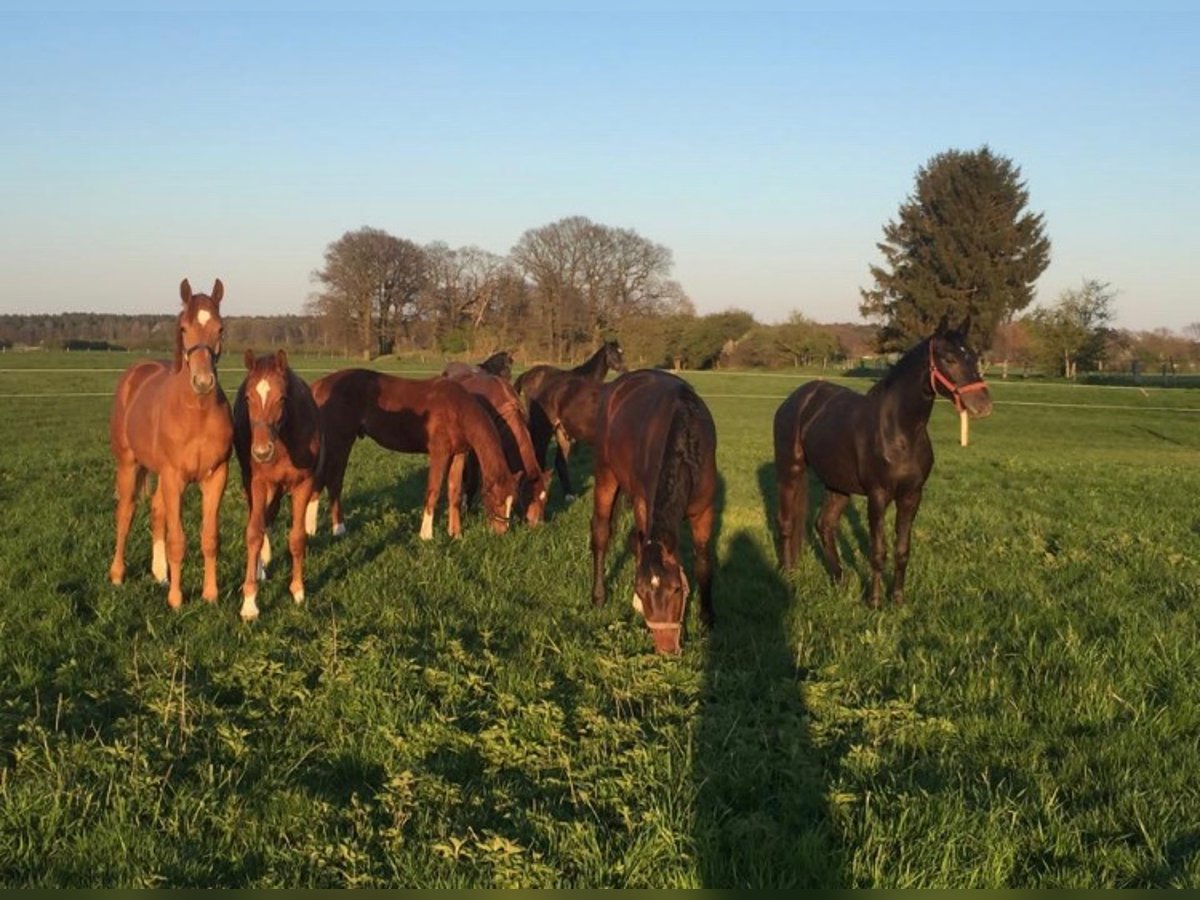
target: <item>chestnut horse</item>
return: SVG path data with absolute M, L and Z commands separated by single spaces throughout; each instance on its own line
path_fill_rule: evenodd
M 511 381 L 512 355 L 507 351 L 502 350 L 492 354 L 479 364 L 474 364 L 458 362 L 448 362 L 441 375 L 448 377 L 459 378 L 465 375 L 484 373 L 498 376 L 505 381 Z
M 632 504 L 635 525 L 630 537 L 636 560 L 633 607 L 644 619 L 659 653 L 680 653 L 682 627 L 690 586 L 682 565 L 678 536 L 679 521 L 686 516 L 692 533 L 696 577 L 699 584 L 702 624 L 710 627 L 714 621 L 712 594 L 713 555 L 710 540 L 714 529 L 717 476 L 715 463 L 716 433 L 710 411 L 688 383 L 671 374 L 654 370 L 628 372 L 601 389 L 597 422 L 594 509 L 591 526 L 593 565 L 593 602 L 600 606 L 606 598 L 603 576 L 604 555 L 611 536 L 613 507 L 619 492 L 625 492 Z
M 870 605 L 880 606 L 886 547 L 884 520 L 888 505 L 895 501 L 895 569 L 891 597 L 896 604 L 903 602 L 911 529 L 934 458 L 927 425 L 937 394 L 951 399 L 958 410 L 976 418 L 990 414 L 992 402 L 979 370 L 977 355 L 968 345 L 969 315 L 957 329 L 949 330 L 944 316 L 932 335 L 911 348 L 865 395 L 822 381 L 811 381 L 797 389 L 779 406 L 774 419 L 775 466 L 779 492 L 778 527 L 780 566 L 790 570 L 804 541 L 807 510 L 807 467 L 811 467 L 827 489 L 817 524 L 827 568 L 836 581 L 843 577 L 836 544 L 837 526 L 852 494 L 867 495 L 871 553 Z
M 125 572 L 125 547 L 137 497 L 149 471 L 158 477 L 151 505 L 152 575 L 162 584 L 169 578 L 168 603 L 173 609 L 182 605 L 181 568 L 185 547 L 181 513 L 182 494 L 188 483 L 199 482 L 202 495 L 202 550 L 204 558 L 203 599 L 214 603 L 218 595 L 217 570 L 219 509 L 226 482 L 232 438 L 231 410 L 218 382 L 216 366 L 222 349 L 223 329 L 219 306 L 223 295 L 222 281 L 216 279 L 211 295 L 193 294 L 186 278 L 179 287 L 183 307 L 176 320 L 174 362 L 144 361 L 132 364 L 118 379 L 110 419 L 110 445 L 116 464 L 116 547 L 109 575 L 113 584 L 123 583 Z
M 234 443 L 248 505 L 248 519 L 245 533 L 247 557 L 241 617 L 245 622 L 258 618 L 257 586 L 272 558 L 268 530 L 275 519 L 284 492 L 291 494 L 291 525 L 288 544 L 292 560 L 291 593 L 296 604 L 304 600 L 303 567 L 306 545 L 305 516 L 320 465 L 322 445 L 318 410 L 307 383 L 289 368 L 286 351 L 256 358 L 248 348 L 243 356 L 248 375 L 238 389 L 233 407 Z
M 543 522 L 549 486 L 549 472 L 541 468 L 532 443 L 522 404 L 513 387 L 499 376 L 481 372 L 475 373 L 468 372 L 453 378 L 470 392 L 489 414 L 499 433 L 509 470 L 518 478 L 518 505 L 524 509 L 527 523 L 532 526 Z M 478 463 L 473 455 L 468 462 L 466 480 L 467 484 L 478 484 Z M 468 487 L 466 493 L 469 497 L 474 491 Z
M 518 377 L 515 385 L 517 390 L 528 401 L 531 436 L 543 467 L 550 437 L 555 437 L 558 449 L 555 460 L 555 468 L 567 501 L 575 499 L 567 464 L 573 442 L 593 443 L 594 437 L 598 390 L 610 370 L 625 372 L 623 352 L 618 341 L 609 340 L 581 365 L 569 370 L 562 370 L 546 365 L 535 366 Z
M 460 504 L 462 475 L 468 451 L 473 451 L 479 459 L 483 474 L 483 504 L 493 531 L 503 534 L 507 529 L 516 490 L 516 480 L 508 468 L 495 424 L 473 396 L 454 380 L 440 377 L 427 380 L 407 379 L 365 369 L 345 369 L 326 376 L 313 383 L 312 392 L 320 411 L 326 458 L 311 504 L 316 504 L 320 490 L 328 490 L 333 535 L 345 534 L 341 495 L 346 466 L 354 441 L 365 434 L 387 449 L 407 453 L 428 453 L 430 464 L 420 538 L 432 539 L 434 510 L 448 470 L 449 534 L 456 537 L 461 533 Z M 316 530 L 315 507 L 308 520 L 310 534 Z

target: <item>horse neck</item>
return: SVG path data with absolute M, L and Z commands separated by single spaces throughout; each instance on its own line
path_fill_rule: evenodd
M 607 374 L 608 369 L 606 347 L 603 346 L 584 362 L 570 371 L 575 374 L 581 375 L 599 381 L 603 381 Z
M 533 446 L 527 423 L 521 415 L 518 404 L 510 398 L 499 410 L 516 442 L 523 469 L 527 476 L 535 477 L 540 469 L 536 452 Z
M 662 453 L 654 477 L 654 489 L 648 514 L 648 530 L 647 539 L 660 541 L 674 552 L 677 543 L 679 523 L 684 514 L 690 493 L 685 475 L 693 480 L 697 477 L 698 451 L 694 435 L 690 427 L 689 410 L 682 397 L 672 401 L 673 410 L 666 437 L 662 443 Z
M 464 404 L 460 419 L 467 442 L 475 452 L 486 480 L 492 482 L 508 477 L 509 473 L 499 433 L 491 418 L 473 396 L 469 396 L 469 404 Z
M 909 350 L 868 393 L 868 399 L 872 401 L 884 420 L 909 432 L 925 428 L 930 417 L 935 397 L 929 381 L 929 340 L 925 339 Z

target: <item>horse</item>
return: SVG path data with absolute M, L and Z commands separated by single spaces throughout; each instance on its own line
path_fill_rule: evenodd
M 117 382 L 110 418 L 110 446 L 116 467 L 116 547 L 109 574 L 112 584 L 122 584 L 125 574 L 125 546 L 137 498 L 145 484 L 148 471 L 158 476 L 151 506 L 152 555 L 151 572 L 160 585 L 169 582 L 167 603 L 176 610 L 182 605 L 181 568 L 185 547 L 181 513 L 182 493 L 189 483 L 199 483 L 202 496 L 202 551 L 204 558 L 203 599 L 214 603 L 218 596 L 217 571 L 219 509 L 227 478 L 232 439 L 231 410 L 217 378 L 217 364 L 222 350 L 223 326 L 220 310 L 224 284 L 217 278 L 210 294 L 193 294 L 187 278 L 180 283 L 182 306 L 175 323 L 173 361 L 140 361 L 127 368 Z
M 543 521 L 549 486 L 549 472 L 542 469 L 532 443 L 522 404 L 513 387 L 501 377 L 483 372 L 468 372 L 453 378 L 467 389 L 490 415 L 499 433 L 509 470 L 518 477 L 518 506 L 524 509 L 527 523 L 534 527 Z M 465 479 L 468 485 L 478 486 L 478 462 L 473 453 L 468 461 Z M 468 497 L 474 493 L 474 486 L 464 491 Z
M 518 377 L 514 387 L 529 403 L 531 436 L 543 467 L 550 437 L 554 437 L 559 448 L 554 464 L 567 501 L 575 499 L 567 465 L 573 441 L 593 442 L 599 384 L 603 383 L 610 369 L 619 372 L 626 371 L 621 347 L 616 339 L 604 343 L 588 360 L 572 369 L 564 370 L 546 365 L 534 366 Z
M 492 354 L 480 363 L 474 364 L 453 361 L 448 363 L 441 374 L 446 377 L 459 378 L 469 374 L 478 374 L 483 373 L 497 376 L 507 382 L 511 381 L 512 355 L 507 351 L 502 350 Z
M 601 389 L 597 416 L 594 503 L 591 531 L 593 566 L 593 604 L 604 604 L 606 596 L 603 578 L 604 555 L 611 535 L 613 506 L 620 491 L 633 503 L 634 527 L 630 537 L 636 559 L 633 607 L 644 619 L 658 653 L 679 654 L 682 626 L 690 588 L 681 560 L 678 536 L 679 519 L 686 517 L 692 534 L 695 572 L 699 586 L 701 623 L 709 628 L 715 620 L 712 596 L 713 551 L 710 542 L 715 522 L 715 500 L 718 482 L 715 462 L 716 432 L 710 411 L 688 383 L 671 374 L 655 370 L 640 370 L 624 374 Z
M 292 559 L 290 591 L 296 604 L 304 601 L 303 564 L 306 548 L 305 517 L 322 459 L 322 443 L 318 409 L 308 384 L 289 367 L 286 350 L 256 358 L 249 348 L 243 354 L 247 375 L 238 389 L 233 408 L 234 445 L 248 507 L 248 519 L 245 533 L 247 560 L 240 617 L 246 622 L 258 618 L 257 586 L 272 558 L 268 530 L 276 518 L 283 493 L 291 493 L 291 523 L 288 545 Z
M 341 509 L 341 494 L 347 462 L 355 440 L 366 434 L 386 449 L 407 453 L 428 453 L 430 462 L 420 538 L 432 539 L 434 510 L 448 471 L 449 533 L 453 538 L 461 534 L 460 504 L 462 475 L 468 452 L 473 451 L 479 459 L 483 475 L 483 503 L 493 532 L 506 532 L 516 492 L 516 480 L 509 470 L 495 424 L 471 394 L 454 380 L 440 377 L 426 380 L 407 379 L 370 370 L 351 368 L 332 373 L 313 383 L 311 391 L 320 410 L 326 460 L 313 495 L 306 521 L 309 534 L 315 533 L 317 500 L 322 490 L 328 490 L 333 534 L 340 537 L 346 530 Z
M 827 490 L 816 525 L 831 578 L 838 582 L 843 577 L 835 540 L 838 523 L 852 495 L 867 495 L 871 553 L 870 604 L 877 608 L 881 603 L 882 569 L 886 559 L 884 522 L 887 506 L 896 503 L 894 578 L 890 597 L 895 604 L 903 603 L 912 524 L 921 501 L 923 487 L 932 470 L 934 458 L 927 425 L 937 395 L 951 399 L 960 413 L 982 418 L 991 412 L 992 404 L 986 383 L 979 373 L 977 353 L 968 345 L 970 315 L 955 329 L 950 329 L 944 315 L 933 333 L 913 346 L 865 395 L 822 381 L 812 381 L 796 389 L 779 407 L 774 418 L 774 457 L 779 496 L 777 516 L 780 567 L 791 570 L 804 540 L 807 511 L 807 468 L 811 467 Z

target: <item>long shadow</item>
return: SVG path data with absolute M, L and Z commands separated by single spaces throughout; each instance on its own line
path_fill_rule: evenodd
M 716 888 L 771 887 L 842 887 L 846 882 L 844 860 L 826 801 L 825 765 L 812 743 L 802 688 L 806 673 L 797 669 L 789 637 L 793 597 L 760 537 L 744 529 L 733 536 L 714 583 L 717 624 L 705 645 L 705 672 L 693 767 L 697 788 L 695 842 L 703 885 Z

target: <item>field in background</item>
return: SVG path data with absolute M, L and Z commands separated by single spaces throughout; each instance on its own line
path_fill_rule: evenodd
M 112 472 L 106 437 L 108 397 L 124 356 L 75 353 L 0 356 L 0 495 L 9 523 L 0 549 L 0 883 L 15 885 L 606 886 L 1110 886 L 1200 884 L 1200 785 L 1200 391 L 993 383 L 996 414 L 973 427 L 971 448 L 957 447 L 958 419 L 939 401 L 931 424 L 938 461 L 916 524 L 907 607 L 872 613 L 861 604 L 866 516 L 860 499 L 841 528 L 850 579 L 834 588 L 808 549 L 794 578 L 780 578 L 773 561 L 770 418 L 797 378 L 789 373 L 689 374 L 715 413 L 722 487 L 715 632 L 701 637 L 693 622 L 682 659 L 656 659 L 628 604 L 632 565 L 622 552 L 610 554 L 610 606 L 594 611 L 588 601 L 590 491 L 569 507 L 556 492 L 548 525 L 492 537 L 476 512 L 453 543 L 440 508 L 433 543 L 417 540 L 426 461 L 358 444 L 346 480 L 349 535 L 334 542 L 326 521 L 310 548 L 307 604 L 291 605 L 283 560 L 260 591 L 261 621 L 247 628 L 238 620 L 245 508 L 234 468 L 222 512 L 221 602 L 214 608 L 199 601 L 198 497 L 188 495 L 184 611 L 175 615 L 150 577 L 147 509 L 140 508 L 131 537 L 127 585 L 106 583 L 112 548 Z M 221 369 L 227 393 L 240 381 L 241 361 L 230 353 Z M 349 362 L 296 358 L 307 378 Z M 590 457 L 581 453 L 575 469 L 590 487 Z

